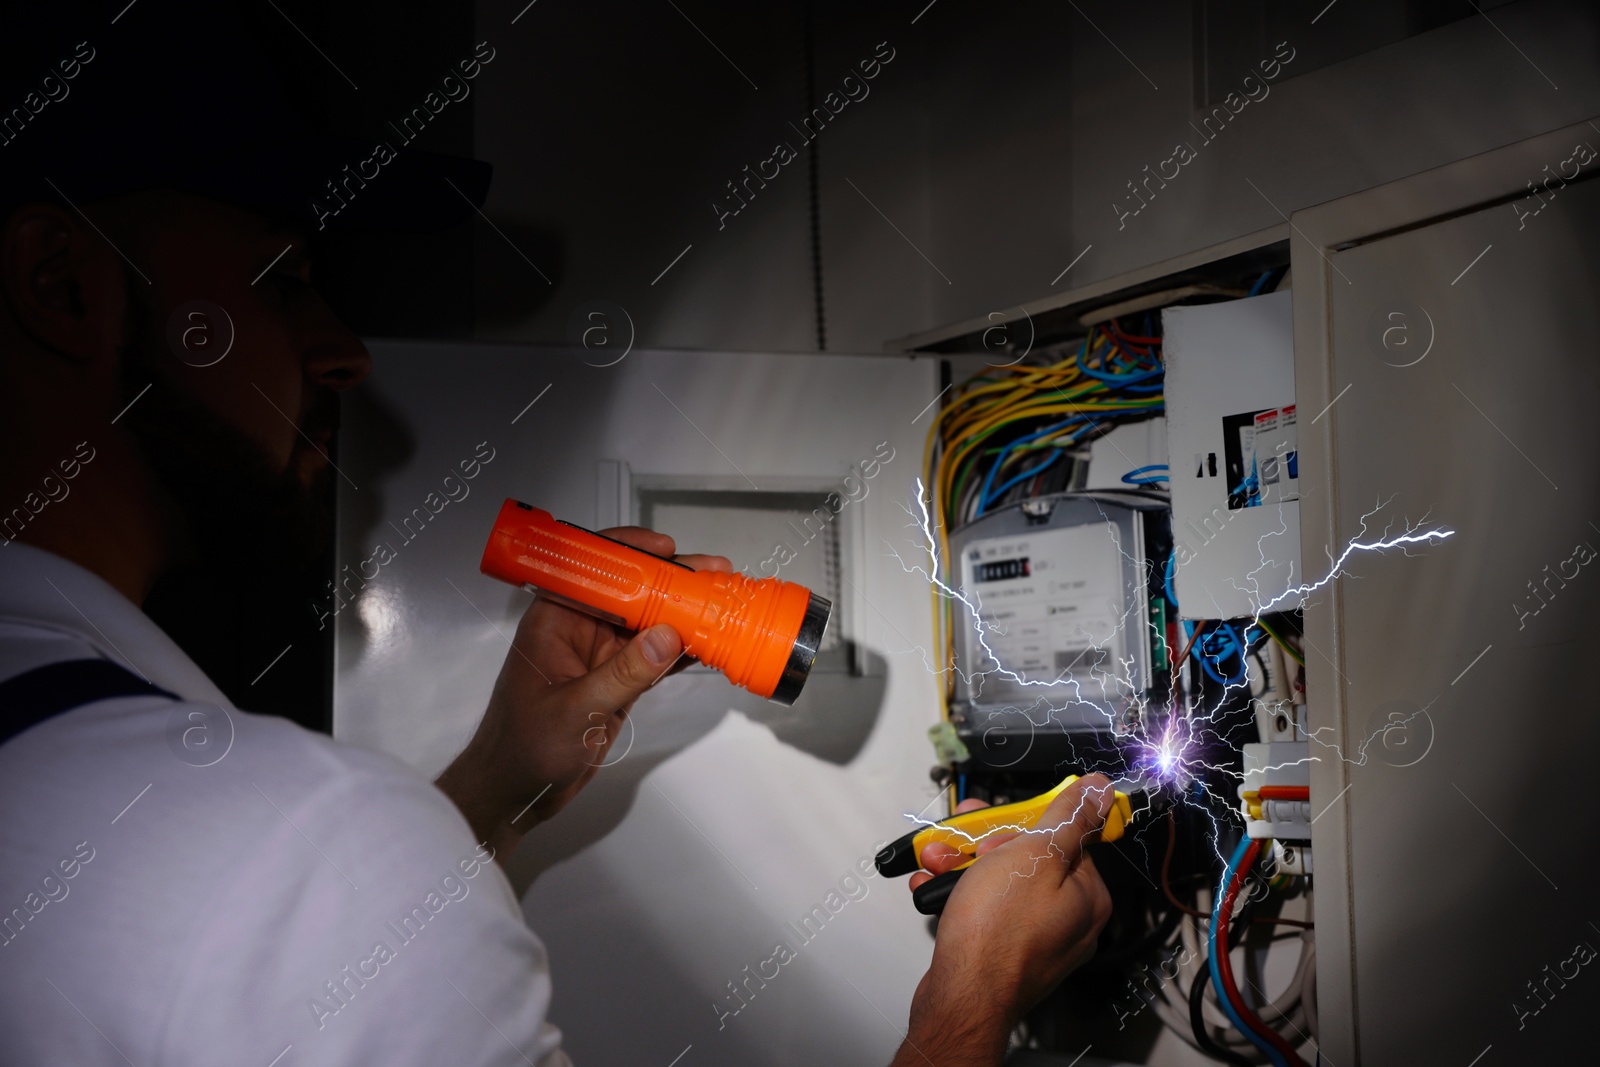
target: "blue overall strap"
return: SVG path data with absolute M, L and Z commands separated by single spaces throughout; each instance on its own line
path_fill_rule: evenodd
M 180 701 L 178 696 L 151 683 L 109 660 L 97 659 L 81 659 L 56 662 L 33 669 L 0 683 L 0 745 L 27 729 L 55 716 L 87 704 L 118 697 L 153 695 Z

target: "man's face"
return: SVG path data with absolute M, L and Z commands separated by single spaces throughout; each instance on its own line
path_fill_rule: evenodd
M 154 221 L 129 223 L 143 230 L 137 268 L 127 271 L 130 306 L 122 376 L 128 408 L 124 420 L 179 509 L 192 549 L 202 557 L 225 556 L 242 564 L 299 563 L 313 559 L 331 530 L 329 486 L 336 475 L 328 453 L 338 420 L 338 393 L 362 381 L 370 370 L 370 356 L 311 287 L 306 236 L 252 212 L 184 194 L 154 193 L 131 198 L 153 200 Z

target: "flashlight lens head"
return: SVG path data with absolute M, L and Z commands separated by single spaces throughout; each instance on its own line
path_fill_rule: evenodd
M 832 604 L 826 599 L 811 592 L 803 619 L 790 651 L 784 670 L 770 699 L 784 705 L 792 705 L 800 693 L 808 677 L 831 616 Z

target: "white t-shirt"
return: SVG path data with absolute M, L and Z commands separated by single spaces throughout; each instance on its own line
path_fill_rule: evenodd
M 544 1020 L 552 991 L 543 947 L 524 922 L 510 884 L 449 800 L 416 772 L 387 756 L 335 743 L 280 719 L 239 712 L 149 618 L 101 579 L 60 557 L 15 542 L 0 544 L 0 681 L 53 661 L 105 658 L 184 698 L 122 697 L 87 705 L 32 727 L 0 746 L 0 1064 L 155 1065 L 451 1064 L 566 1066 L 557 1030 Z

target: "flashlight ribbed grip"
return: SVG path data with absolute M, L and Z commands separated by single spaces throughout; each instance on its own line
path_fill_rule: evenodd
M 539 569 L 551 576 L 559 576 L 569 581 L 590 585 L 601 591 L 628 598 L 636 597 L 644 583 L 639 568 L 615 557 L 587 548 L 574 537 L 564 536 L 559 530 L 529 530 L 522 547 Z

